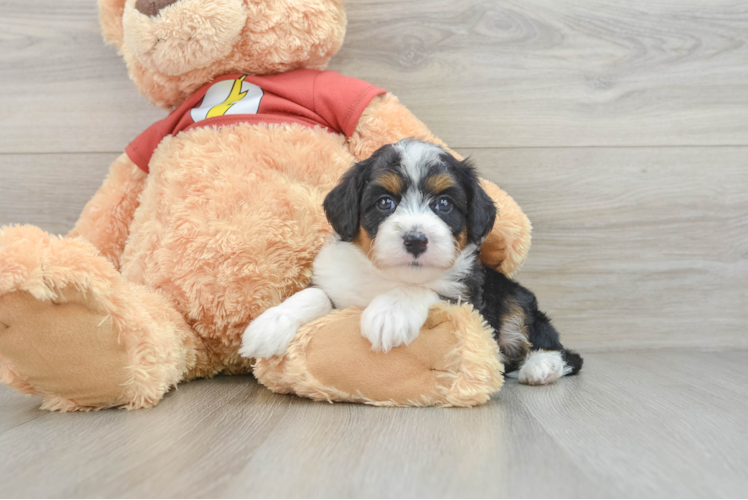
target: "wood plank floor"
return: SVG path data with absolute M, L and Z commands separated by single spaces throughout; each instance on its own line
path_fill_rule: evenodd
M 748 4 L 741 0 L 420 0 L 350 0 L 346 4 L 349 22 L 346 42 L 329 68 L 375 83 L 398 95 L 431 129 L 453 147 L 748 145 Z M 33 0 L 3 0 L 0 4 L 0 47 L 2 112 L 0 116 L 0 152 L 121 152 L 126 144 L 165 113 L 151 106 L 127 79 L 125 67 L 113 50 L 101 43 L 94 0 Z
M 600 353 L 588 355 L 583 373 L 548 387 L 525 387 L 510 379 L 498 397 L 478 409 L 385 409 L 355 405 L 316 403 L 290 396 L 274 395 L 249 377 L 225 377 L 182 385 L 154 409 L 131 412 L 115 410 L 86 414 L 53 414 L 36 410 L 39 401 L 0 388 L 0 497 L 45 497 L 321 497 L 740 497 L 748 494 L 748 431 L 744 423 L 748 412 L 748 351 L 703 353 L 683 352 Z
M 390 409 L 320 404 L 270 393 L 249 377 L 226 377 L 183 384 L 154 409 L 136 412 L 110 411 L 87 414 L 54 414 L 38 411 L 39 401 L 0 387 L 0 497 L 211 497 L 273 496 L 384 497 L 521 496 L 532 497 L 745 497 L 748 493 L 748 376 L 744 367 L 748 364 L 748 203 L 748 2 L 735 0 L 347 0 L 348 36 L 330 68 L 389 89 L 451 147 L 474 157 L 482 173 L 512 194 L 534 222 L 533 248 L 518 278 L 535 292 L 560 329 L 566 344 L 582 351 L 587 361 L 582 374 L 545 388 L 524 387 L 511 380 L 489 405 L 472 410 Z M 166 112 L 153 107 L 133 88 L 120 57 L 100 40 L 95 0 L 0 0 L 0 224 L 29 223 L 54 233 L 67 233 L 125 145 Z
M 743 335 L 748 319 L 748 208 L 748 147 L 694 148 L 563 148 L 459 149 L 460 153 L 472 155 L 483 174 L 509 191 L 529 216 L 535 227 L 533 245 L 528 262 L 516 277 L 538 295 L 541 306 L 553 316 L 567 344 L 585 351 L 675 347 L 697 349 L 748 348 L 748 336 Z M 0 193 L 0 223 L 13 221 L 34 224 L 54 233 L 67 233 L 88 199 L 93 195 L 115 154 L 30 154 L 26 155 L 0 155 L 2 166 Z M 715 149 L 719 149 L 719 175 L 703 175 L 714 162 Z M 35 202 L 25 201 L 19 192 Z
M 349 36 L 330 68 L 383 85 L 392 91 L 451 146 L 475 158 L 482 173 L 514 195 L 536 227 L 531 255 L 518 278 L 537 293 L 543 307 L 553 314 L 569 343 L 584 350 L 659 348 L 748 348 L 744 327 L 748 313 L 748 173 L 748 9 L 744 2 L 721 0 L 556 1 L 416 0 L 411 2 L 349 0 Z M 54 233 L 66 233 L 102 181 L 110 163 L 133 137 L 162 115 L 137 94 L 115 52 L 101 43 L 94 0 L 37 0 L 33 9 L 23 0 L 0 1 L 0 67 L 0 198 L 0 224 L 29 223 Z

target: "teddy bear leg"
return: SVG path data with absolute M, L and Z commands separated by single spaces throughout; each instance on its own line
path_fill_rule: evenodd
M 35 227 L 17 226 L 0 228 L 0 382 L 26 394 L 42 395 L 44 409 L 65 411 L 98 409 L 119 406 L 132 409 L 154 406 L 195 362 L 194 335 L 166 298 L 141 286 L 126 281 L 87 240 L 52 237 Z
M 370 342 L 360 334 L 361 311 L 353 308 L 335 312 L 302 328 L 284 356 L 258 360 L 253 372 L 259 381 L 275 392 L 292 393 L 317 400 L 357 402 L 383 406 L 442 406 L 469 407 L 485 403 L 501 388 L 503 381 L 503 366 L 500 361 L 499 350 L 490 328 L 469 304 L 451 305 L 441 302 L 431 309 L 429 317 L 419 335 L 410 345 L 397 347 L 386 353 L 372 351 Z

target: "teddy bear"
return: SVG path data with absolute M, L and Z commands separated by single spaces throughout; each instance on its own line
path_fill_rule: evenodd
M 68 236 L 52 236 L 35 227 L 13 225 L 0 228 L 0 382 L 20 392 L 43 397 L 42 408 L 61 411 L 85 411 L 116 407 L 135 409 L 155 406 L 178 383 L 213 375 L 251 373 L 270 390 L 325 401 L 344 401 L 389 406 L 472 406 L 484 403 L 501 388 L 503 377 L 499 349 L 482 317 L 467 304 L 440 303 L 433 308 L 417 340 L 386 353 L 374 352 L 359 330 L 361 310 L 338 310 L 302 328 L 283 356 L 249 361 L 238 355 L 242 333 L 252 319 L 309 284 L 313 259 L 332 231 L 321 206 L 324 198 L 345 171 L 381 146 L 410 136 L 446 146 L 393 95 L 374 85 L 324 69 L 343 42 L 346 26 L 344 0 L 98 0 L 103 37 L 123 56 L 132 82 L 154 104 L 172 112 L 138 136 L 118 159 Z M 492 183 L 481 181 L 498 208 L 498 220 L 479 251 L 482 262 L 510 276 L 525 260 L 530 241 L 530 223 L 514 200 Z

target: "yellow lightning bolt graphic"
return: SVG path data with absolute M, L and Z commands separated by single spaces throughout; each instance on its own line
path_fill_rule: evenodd
M 241 88 L 246 75 L 234 81 L 234 83 L 230 93 L 226 100 L 222 103 L 210 109 L 205 118 L 208 118 L 225 115 L 230 108 L 237 102 L 241 100 L 247 93 L 247 91 L 241 93 Z

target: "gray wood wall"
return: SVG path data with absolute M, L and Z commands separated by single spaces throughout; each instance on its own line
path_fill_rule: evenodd
M 542 306 L 553 315 L 568 345 L 589 351 L 674 348 L 705 349 L 748 347 L 748 293 L 748 2 L 715 0 L 492 0 L 348 0 L 349 30 L 345 45 L 330 68 L 375 83 L 393 92 L 451 146 L 474 157 L 483 173 L 512 194 L 534 222 L 534 242 L 527 264 L 517 278 L 537 292 Z M 99 36 L 95 0 L 0 0 L 0 223 L 30 223 L 55 233 L 67 232 L 104 177 L 109 164 L 136 135 L 166 113 L 149 105 L 128 80 L 124 64 Z

